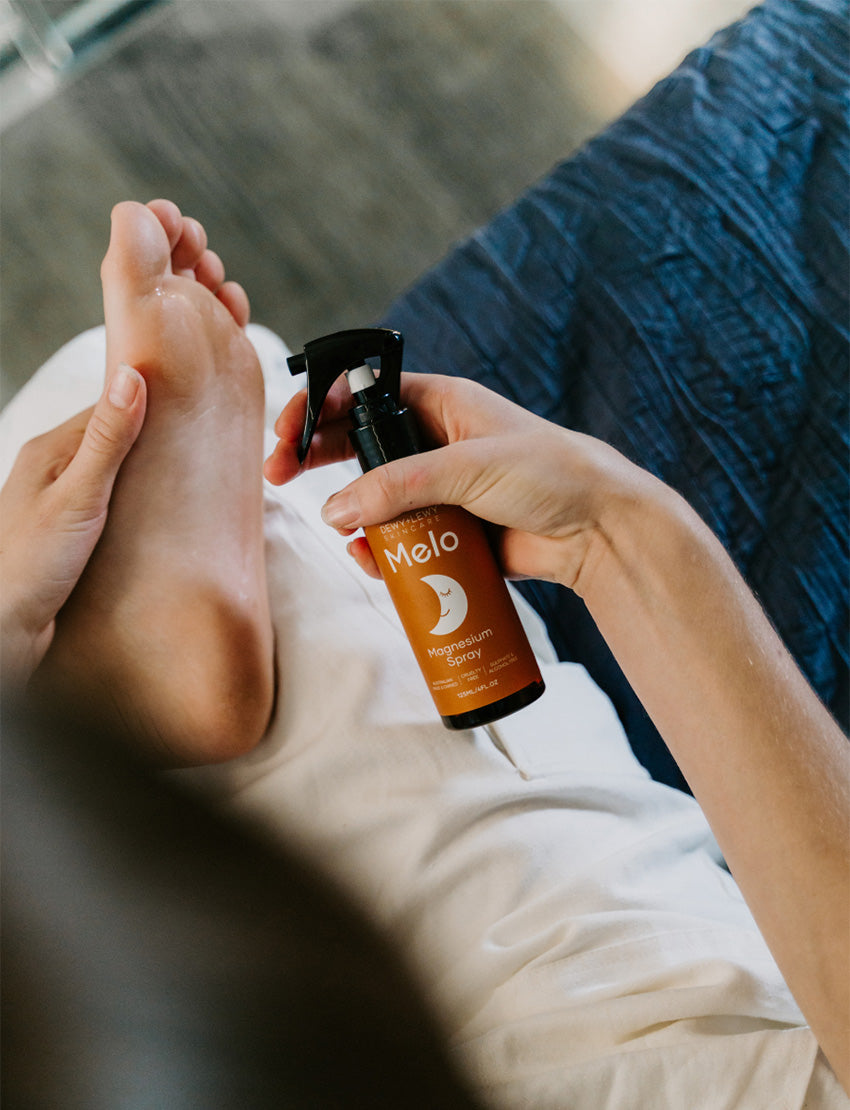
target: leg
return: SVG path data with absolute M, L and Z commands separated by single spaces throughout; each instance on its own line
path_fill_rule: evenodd
M 111 241 L 102 269 L 107 340 L 107 376 L 122 360 L 138 368 L 147 381 L 149 398 L 146 423 L 117 480 L 104 533 L 81 582 L 58 620 L 56 637 L 38 679 L 94 701 L 135 730 L 151 737 L 169 759 L 189 763 L 222 760 L 252 747 L 261 738 L 269 719 L 273 695 L 272 637 L 266 590 L 262 524 L 262 378 L 254 350 L 244 334 L 249 305 L 240 287 L 223 282 L 223 265 L 207 248 L 204 230 L 167 201 L 119 205 L 113 212 Z

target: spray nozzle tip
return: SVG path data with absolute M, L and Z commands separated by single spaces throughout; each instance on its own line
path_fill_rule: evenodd
M 352 394 L 360 393 L 374 385 L 376 381 L 375 373 L 368 364 L 363 364 L 346 372 L 346 380 L 349 388 Z
M 287 357 L 287 363 L 292 376 L 307 372 L 307 358 L 304 352 Z

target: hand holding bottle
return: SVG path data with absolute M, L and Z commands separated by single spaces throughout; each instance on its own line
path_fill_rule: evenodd
M 402 401 L 416 413 L 425 440 L 440 448 L 392 462 L 360 477 L 330 499 L 322 511 L 325 521 L 345 534 L 394 517 L 403 512 L 436 503 L 461 505 L 482 519 L 502 527 L 498 555 L 508 578 L 534 577 L 559 582 L 580 590 L 580 575 L 600 529 L 621 500 L 663 489 L 656 481 L 599 441 L 555 426 L 473 382 L 436 375 L 405 374 L 402 379 Z M 331 391 L 304 467 L 323 465 L 351 456 L 345 417 L 351 401 L 342 384 Z M 281 441 L 266 465 L 266 477 L 275 482 L 288 481 L 299 471 L 295 449 L 304 421 L 306 398 L 302 392 L 283 411 L 275 427 Z M 374 576 L 379 572 L 366 543 L 357 539 L 350 548 L 363 569 Z
M 522 709 L 541 696 L 545 689 L 540 670 L 479 519 L 458 504 L 443 499 L 406 505 L 383 516 L 379 497 L 375 520 L 356 520 L 366 534 L 351 545 L 361 564 L 384 581 L 443 723 L 450 729 L 475 728 Z M 266 466 L 266 477 L 278 483 L 297 472 L 296 461 L 314 465 L 338 456 L 347 442 L 365 472 L 373 473 L 412 456 L 421 457 L 424 445 L 415 412 L 400 397 L 403 336 L 388 329 L 355 329 L 318 338 L 287 360 L 292 374 L 307 373 L 307 395 L 286 408 L 276 426 L 282 442 Z M 344 439 L 340 439 L 339 407 L 345 401 Z M 379 378 L 367 361 L 370 357 L 382 361 Z M 343 373 L 346 381 L 345 393 L 333 392 Z M 342 523 L 341 531 L 349 536 L 354 529 Z

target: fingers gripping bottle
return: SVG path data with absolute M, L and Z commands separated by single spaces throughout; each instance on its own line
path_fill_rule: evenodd
M 535 700 L 545 691 L 539 668 L 479 520 L 460 507 L 440 505 L 410 511 L 390 522 L 365 528 L 366 537 L 444 724 L 452 730 L 481 726 L 517 711 Z M 329 389 L 343 372 L 353 396 L 349 437 L 363 471 L 423 451 L 413 416 L 399 401 L 403 339 L 400 333 L 385 329 L 354 329 L 319 338 L 307 344 L 303 353 L 288 358 L 291 374 L 307 373 L 308 405 L 298 459 L 304 461 Z M 380 376 L 365 361 L 380 358 Z

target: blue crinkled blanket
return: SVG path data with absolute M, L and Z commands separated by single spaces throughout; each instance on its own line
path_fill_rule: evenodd
M 848 153 L 848 76 L 850 5 L 844 0 L 769 0 L 688 58 L 620 119 L 562 164 L 427 274 L 393 306 L 383 321 L 406 335 L 406 369 L 472 376 L 550 419 L 604 439 L 682 492 L 722 539 L 811 682 L 846 727 L 848 714 L 848 284 L 850 280 L 850 157 Z M 682 786 L 682 779 L 577 598 L 537 582 L 525 590 L 543 614 L 561 657 L 581 661 L 614 700 L 638 756 L 657 778 Z

